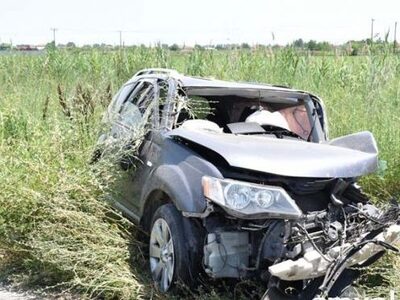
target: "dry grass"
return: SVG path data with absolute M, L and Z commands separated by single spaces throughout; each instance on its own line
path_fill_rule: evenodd
M 387 170 L 363 180 L 364 187 L 378 201 L 384 201 L 392 195 L 399 195 L 400 163 L 400 58 L 385 52 L 363 57 L 316 57 L 300 56 L 291 49 L 275 52 L 260 50 L 255 52 L 243 51 L 224 52 L 196 51 L 191 54 L 173 54 L 162 49 L 137 48 L 126 52 L 76 51 L 56 51 L 40 56 L 13 55 L 0 57 L 0 219 L 0 238 L 1 276 L 15 283 L 29 286 L 52 287 L 79 292 L 82 297 L 96 296 L 109 299 L 131 299 L 156 297 L 150 285 L 139 243 L 131 238 L 135 228 L 125 219 L 117 217 L 110 209 L 107 199 L 119 196 L 115 187 L 121 175 L 107 159 L 102 165 L 88 165 L 97 136 L 101 113 L 118 87 L 141 67 L 172 67 L 189 74 L 212 76 L 223 79 L 255 81 L 289 85 L 314 92 L 322 96 L 326 102 L 330 118 L 331 137 L 362 130 L 370 130 L 375 134 L 381 151 L 381 159 L 387 162 Z M 389 258 L 378 267 L 387 272 L 368 277 L 368 281 L 398 288 L 400 284 L 398 259 Z M 217 288 L 197 297 L 218 299 L 223 295 L 232 298 L 236 292 L 246 299 L 248 288 L 239 287 L 233 291 Z

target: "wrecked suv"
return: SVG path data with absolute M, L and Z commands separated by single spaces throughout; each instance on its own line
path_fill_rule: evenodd
M 122 196 L 114 205 L 148 232 L 150 272 L 159 291 L 168 292 L 179 280 L 192 288 L 204 278 L 257 278 L 267 285 L 266 299 L 311 299 L 318 295 L 324 297 L 339 296 L 350 290 L 352 282 L 359 276 L 362 268 L 375 262 L 387 250 L 397 250 L 393 245 L 399 238 L 400 231 L 398 206 L 395 202 L 380 210 L 372 204 L 356 183 L 357 178 L 376 171 L 378 153 L 376 143 L 371 133 L 363 132 L 329 140 L 326 116 L 322 101 L 316 96 L 306 92 L 277 86 L 231 82 L 184 76 L 173 70 L 159 69 L 147 69 L 139 72 L 121 88 L 112 101 L 104 117 L 108 129 L 99 137 L 97 157 L 102 156 L 111 145 L 124 150 L 119 163 L 127 171 Z

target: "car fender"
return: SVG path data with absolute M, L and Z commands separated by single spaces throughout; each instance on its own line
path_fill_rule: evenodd
M 206 175 L 221 178 L 223 177 L 219 170 L 211 163 L 194 152 L 181 145 L 169 141 L 169 151 L 166 151 L 167 157 L 163 159 L 161 164 L 155 166 L 147 180 L 142 193 L 142 203 L 141 208 L 145 207 L 145 202 L 149 200 L 149 196 L 155 191 L 161 191 L 167 194 L 170 200 L 174 203 L 178 210 L 191 213 L 201 213 L 205 211 L 206 207 L 206 200 L 203 194 L 201 181 L 203 176 Z M 180 157 L 179 161 L 175 161 L 177 156 Z

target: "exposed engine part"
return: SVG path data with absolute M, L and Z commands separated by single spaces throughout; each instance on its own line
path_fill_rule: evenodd
M 381 211 L 376 207 L 370 204 L 366 204 L 362 205 L 359 204 L 359 210 L 363 215 L 367 215 L 375 219 L 379 218 Z
M 333 242 L 338 240 L 341 233 L 343 229 L 343 227 L 341 223 L 337 221 L 333 221 L 329 226 L 327 233 L 328 238 Z
M 182 215 L 185 217 L 190 217 L 199 218 L 203 219 L 207 217 L 213 212 L 214 212 L 214 208 L 213 204 L 208 201 L 207 201 L 206 205 L 207 205 L 204 211 L 205 212 L 200 213 L 182 212 Z
M 266 281 L 277 280 L 277 287 L 285 286 L 290 288 L 295 287 L 298 292 L 308 289 L 309 282 L 317 282 L 313 293 L 319 291 L 327 294 L 331 289 L 335 290 L 334 282 L 341 282 L 338 278 L 352 266 L 363 267 L 374 261 L 374 257 L 380 256 L 385 249 L 396 250 L 391 244 L 400 238 L 400 225 L 398 225 L 400 213 L 400 207 L 398 203 L 393 203 L 384 207 L 378 208 L 369 202 L 363 201 L 361 192 L 353 184 L 349 184 L 345 190 L 338 189 L 336 194 L 343 203 L 339 205 L 329 200 L 325 209 L 311 211 L 304 214 L 296 220 L 261 219 L 257 220 L 241 220 L 232 216 L 221 218 L 221 210 L 212 212 L 209 217 L 203 220 L 208 232 L 204 253 L 204 266 L 206 273 L 215 278 L 243 278 L 253 275 L 261 275 Z M 359 197 L 359 201 L 351 202 L 344 195 L 348 194 L 348 188 L 354 199 Z M 327 279 L 325 285 L 321 285 L 324 275 Z M 346 182 L 337 185 L 345 186 Z
M 307 252 L 300 258 L 296 260 L 287 260 L 269 267 L 269 271 L 272 275 L 284 280 L 290 281 L 314 278 L 323 275 L 334 260 L 339 258 L 343 252 L 345 253 L 354 248 L 352 244 L 347 243 L 342 246 L 337 246 L 331 249 L 327 254 L 332 260 L 328 261 L 316 250 L 312 250 Z M 375 254 L 385 249 L 382 243 L 377 243 L 371 242 L 365 244 L 360 250 L 350 257 L 346 263 L 347 266 L 352 266 L 356 264 L 362 263 Z M 392 244 L 400 239 L 400 225 L 391 225 L 388 229 L 376 236 L 373 241 Z
M 214 278 L 239 278 L 244 276 L 249 265 L 249 259 L 251 251 L 249 241 L 249 232 L 216 232 L 208 234 L 207 239 L 207 243 L 204 247 L 204 264 L 206 273 L 207 273 Z
M 332 190 L 331 195 L 331 200 L 333 204 L 337 206 L 341 206 L 344 204 L 342 200 L 339 199 L 346 188 L 348 187 L 349 183 L 342 179 L 338 179 L 336 182 L 336 183 Z
M 373 205 L 369 204 L 357 203 L 359 204 L 348 204 L 343 206 L 329 205 L 327 210 L 314 212 L 308 214 L 303 217 L 301 222 L 297 222 L 293 224 L 292 234 L 288 243 L 288 250 L 298 244 L 304 244 L 307 240 L 317 249 L 325 253 L 329 251 L 332 247 L 348 242 L 355 242 L 368 231 L 382 227 L 386 227 L 392 224 L 397 219 L 398 211 L 397 206 L 385 213 L 383 213 Z M 384 219 L 384 221 L 379 220 Z
M 267 237 L 264 241 L 264 243 L 262 251 L 262 255 L 263 259 L 267 259 L 272 262 L 281 257 L 285 253 L 284 244 L 285 243 L 284 239 L 286 235 L 285 232 L 285 224 L 282 220 L 282 222 L 276 222 L 272 224 L 266 233 Z

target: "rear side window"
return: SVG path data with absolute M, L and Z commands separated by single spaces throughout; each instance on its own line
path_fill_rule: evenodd
M 121 106 L 125 101 L 128 96 L 132 91 L 135 85 L 133 84 L 126 84 L 128 85 L 124 85 L 120 90 L 115 99 L 111 105 L 111 109 L 115 111 L 120 111 L 121 107 Z
M 136 87 L 135 89 L 127 101 L 137 106 L 142 115 L 144 114 L 146 110 L 149 106 L 154 98 L 154 88 L 152 84 L 148 82 L 143 82 L 143 83 Z

